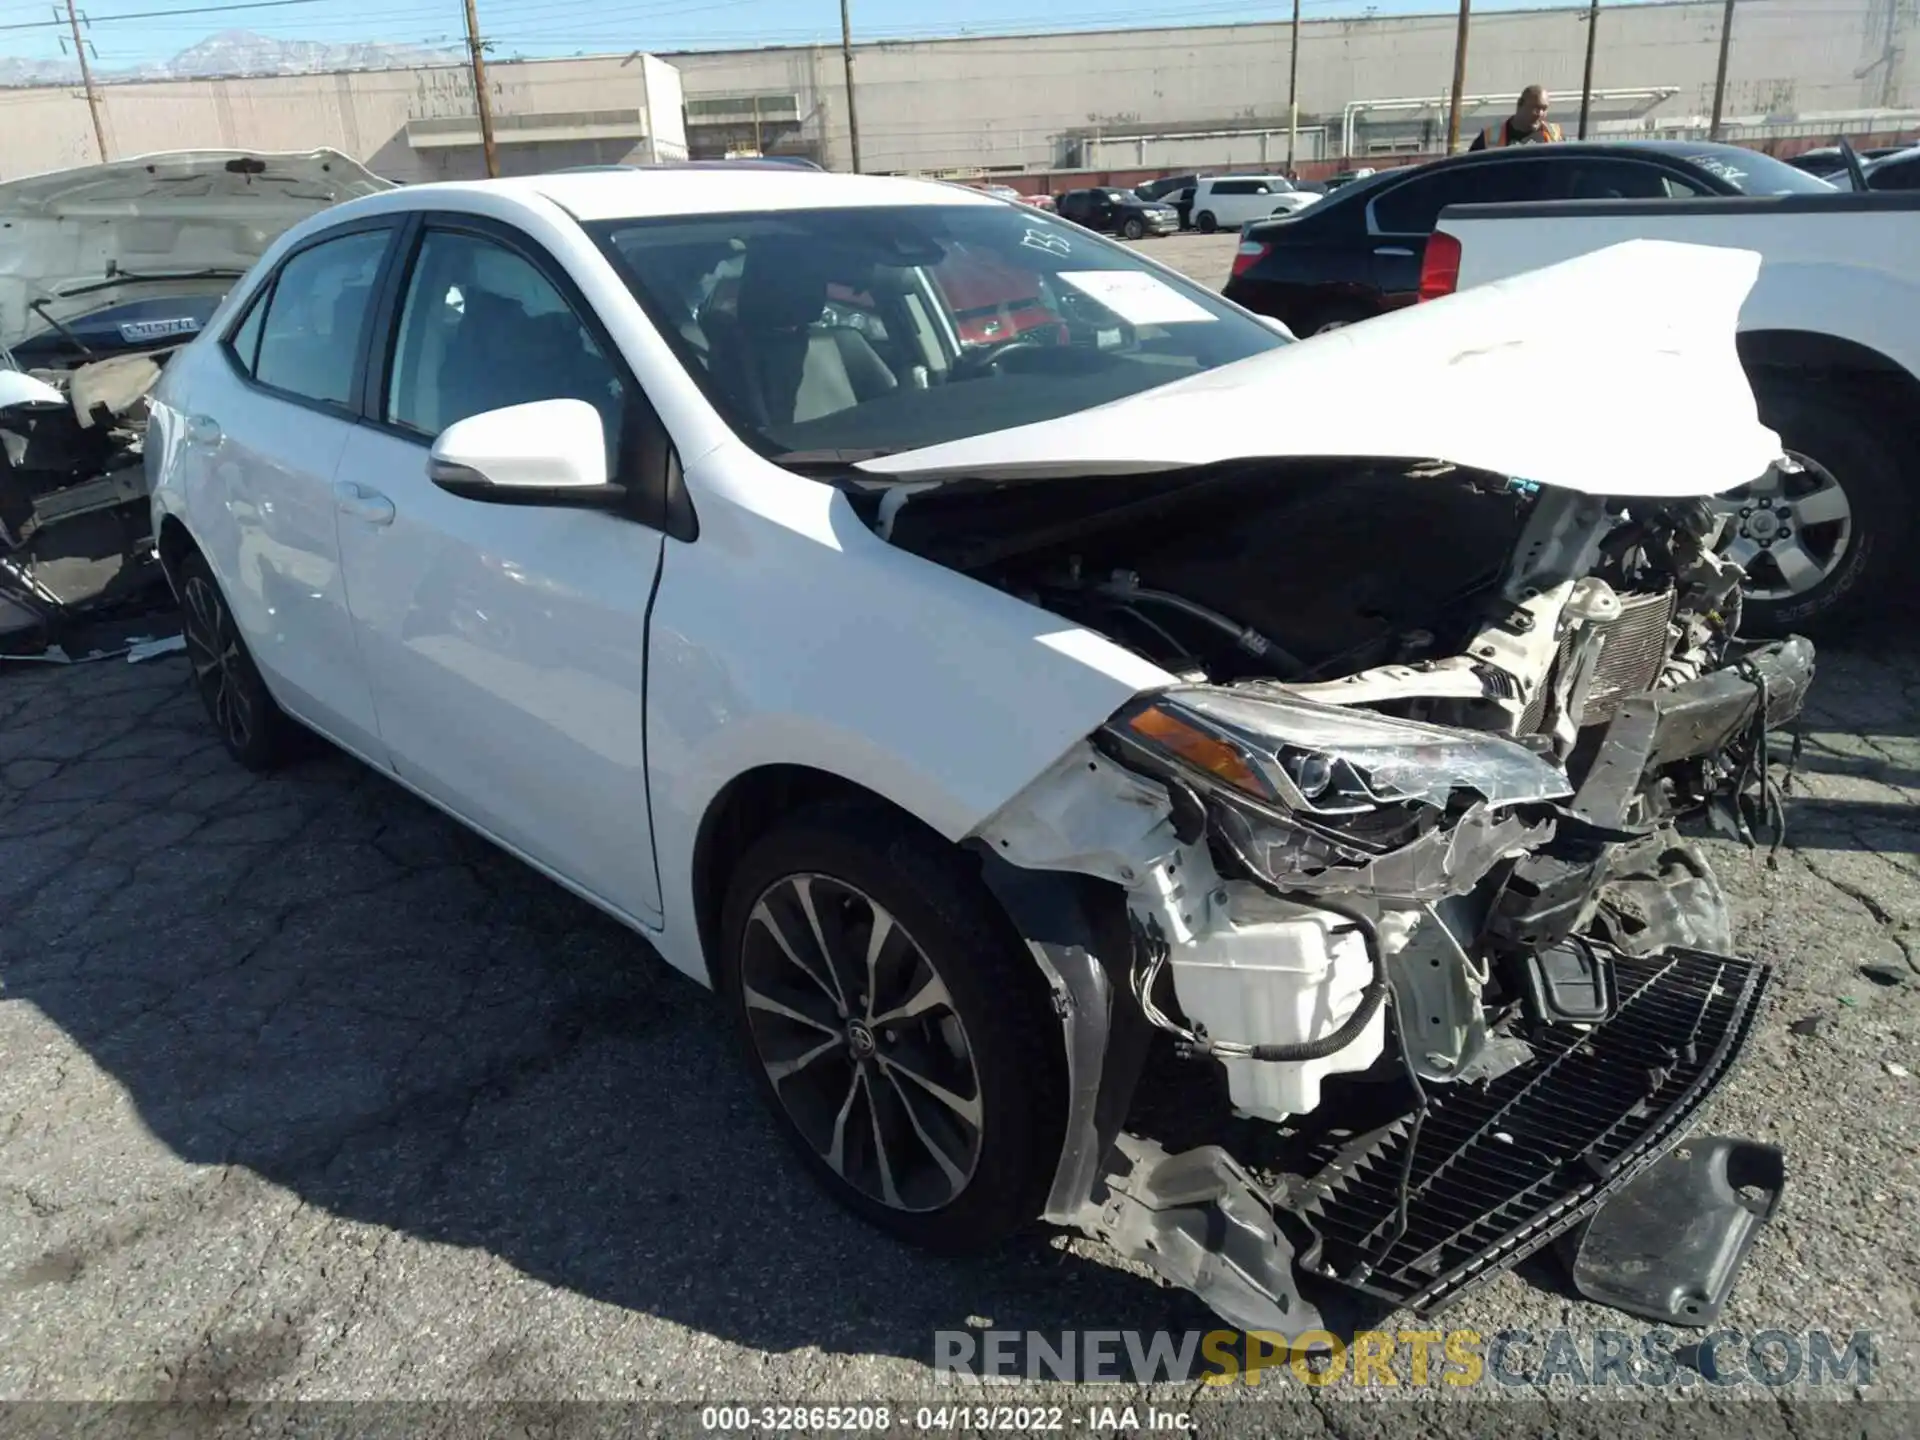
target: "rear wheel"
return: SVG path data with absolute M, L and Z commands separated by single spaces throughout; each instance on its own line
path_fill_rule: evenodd
M 1203 233 L 1214 233 L 1218 228 L 1217 219 L 1211 211 L 1201 211 L 1195 218 L 1195 227 Z
M 958 1254 L 990 1247 L 1039 1214 L 1058 1154 L 1065 1102 L 1059 1031 L 1037 970 L 962 854 L 886 810 L 835 806 L 800 815 L 766 836 L 743 857 L 731 881 L 724 913 L 722 983 L 762 1093 L 809 1172 L 840 1203 L 898 1237 L 931 1249 Z
M 1321 313 L 1307 333 L 1311 335 L 1319 335 L 1345 328 L 1371 317 L 1369 313 L 1351 305 L 1333 307 Z
M 1784 451 L 1799 467 L 1796 472 L 1774 474 L 1717 500 L 1727 519 L 1723 553 L 1740 563 L 1747 574 L 1743 628 L 1755 635 L 1778 635 L 1797 629 L 1826 629 L 1856 617 L 1863 608 L 1888 596 L 1914 520 L 1903 459 L 1909 445 L 1892 406 L 1876 407 L 1839 391 L 1835 382 L 1810 379 L 1789 384 L 1778 380 L 1755 385 L 1762 420 L 1780 434 Z
M 185 646 L 195 686 L 228 754 L 249 770 L 271 770 L 291 757 L 294 739 L 293 725 L 272 699 L 233 620 L 221 590 L 203 556 L 189 552 L 178 565 Z

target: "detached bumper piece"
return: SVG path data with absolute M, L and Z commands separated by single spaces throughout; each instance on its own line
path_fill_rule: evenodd
M 1733 1064 L 1759 1012 L 1769 972 L 1756 961 L 1671 949 L 1643 959 L 1610 953 L 1617 1001 L 1611 1018 L 1588 1029 L 1539 1024 L 1525 1034 L 1536 1058 L 1487 1085 L 1430 1087 L 1426 1108 L 1334 1151 L 1291 1206 L 1319 1237 L 1302 1258 L 1306 1268 L 1382 1300 L 1426 1314 L 1437 1311 L 1569 1230 L 1661 1158 Z
M 1774 1215 L 1785 1181 L 1784 1156 L 1776 1147 L 1725 1137 L 1696 1137 L 1671 1152 L 1606 1201 L 1581 1228 L 1562 1237 L 1558 1247 L 1569 1268 L 1575 1288 L 1588 1299 L 1648 1319 L 1677 1326 L 1703 1328 L 1716 1322 L 1754 1239 Z

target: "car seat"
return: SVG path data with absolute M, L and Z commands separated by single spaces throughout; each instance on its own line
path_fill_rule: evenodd
M 730 397 L 761 425 L 787 426 L 837 413 L 898 388 L 899 380 L 860 330 L 821 323 L 830 279 L 854 287 L 858 278 L 833 272 L 816 257 L 793 254 L 790 243 L 750 248 L 743 271 L 733 315 L 713 314 L 707 324 L 713 374 Z

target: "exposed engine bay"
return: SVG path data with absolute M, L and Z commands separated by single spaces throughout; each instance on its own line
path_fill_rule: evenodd
M 72 661 L 125 652 L 134 641 L 178 634 L 172 598 L 156 558 L 142 454 L 147 396 L 171 354 L 208 326 L 230 288 L 289 226 L 342 200 L 392 187 L 345 154 L 323 149 L 292 154 L 205 150 L 150 154 L 0 182 L 0 456 L 0 656 Z
M 1657 1165 L 1739 1051 L 1765 988 L 1764 968 L 1734 957 L 1726 903 L 1704 853 L 1678 826 L 1701 816 L 1748 840 L 1782 822 L 1772 732 L 1797 718 L 1813 673 L 1810 644 L 1740 637 L 1740 568 L 1714 554 L 1722 520 L 1705 501 L 1618 501 L 1451 467 L 1294 460 L 1093 482 L 941 487 L 905 498 L 855 497 L 883 536 L 1125 644 L 1179 680 L 1121 713 L 979 831 L 977 842 L 1001 870 L 1072 872 L 1096 882 L 1088 909 L 1124 903 L 1124 919 L 1079 946 L 1029 939 L 1062 1004 L 1077 1102 L 1047 1218 L 1096 1233 L 1199 1294 L 1235 1324 L 1296 1334 L 1318 1322 L 1295 1277 L 1326 1278 L 1383 1301 L 1429 1312 L 1559 1235 L 1576 1247 L 1607 1200 Z M 1139 1123 L 1146 1059 L 1157 1047 L 1215 1086 L 1244 1139 L 1172 1152 Z M 1633 1310 L 1704 1324 L 1732 1282 L 1702 1280 L 1686 1311 L 1574 1266 L 1575 1284 Z
M 171 607 L 155 550 L 143 453 L 147 397 L 171 350 L 119 354 L 68 368 L 0 371 L 0 654 L 79 659 L 94 651 L 123 649 L 125 640 L 178 626 L 152 618 Z

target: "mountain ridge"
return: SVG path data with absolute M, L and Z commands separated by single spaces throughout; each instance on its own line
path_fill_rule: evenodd
M 128 67 L 92 67 L 97 85 L 150 81 L 308 74 L 460 63 L 467 55 L 464 47 L 349 42 L 340 44 L 269 37 L 240 28 L 216 33 L 164 60 Z M 34 59 L 0 56 L 0 88 L 80 84 L 79 64 L 70 59 Z

